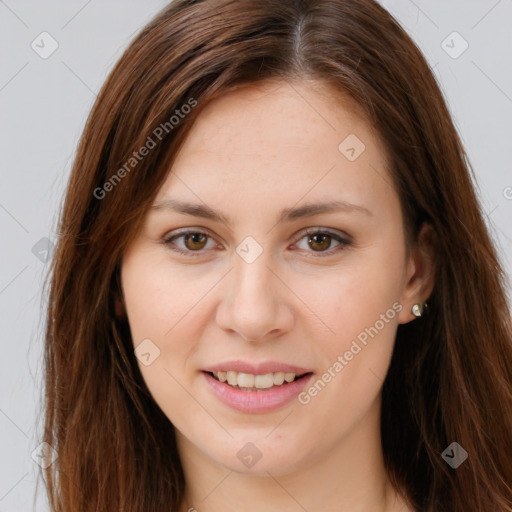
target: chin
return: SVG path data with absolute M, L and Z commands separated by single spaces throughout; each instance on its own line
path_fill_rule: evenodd
M 223 445 L 217 443 L 215 453 L 206 446 L 204 453 L 218 464 L 229 470 L 240 474 L 269 477 L 268 473 L 276 477 L 288 474 L 297 469 L 304 457 L 303 443 L 292 443 L 290 435 L 276 439 L 265 439 L 259 431 L 254 437 L 247 435 L 241 436 L 236 439 L 232 439 Z

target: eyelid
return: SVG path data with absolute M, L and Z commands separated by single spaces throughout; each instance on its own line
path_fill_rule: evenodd
M 340 245 L 326 251 L 319 251 L 315 253 L 314 251 L 305 251 L 311 253 L 313 258 L 322 257 L 326 257 L 342 251 L 344 247 L 352 245 L 352 237 L 344 232 L 318 226 L 320 227 L 309 227 L 299 231 L 295 237 L 292 246 L 301 240 L 307 235 L 323 234 L 328 235 L 335 239 Z M 205 250 L 191 251 L 193 250 L 184 250 L 180 248 L 170 248 L 171 242 L 180 237 L 189 234 L 203 234 L 217 243 L 216 237 L 211 233 L 209 229 L 202 227 L 188 227 L 172 231 L 171 234 L 165 234 L 160 242 L 167 246 L 173 251 L 191 257 L 197 257 L 206 252 Z
M 297 243 L 307 235 L 324 234 L 329 236 L 337 241 L 339 245 L 326 251 L 321 251 L 317 252 L 313 251 L 305 251 L 308 255 L 307 257 L 319 258 L 333 256 L 339 254 L 347 247 L 353 245 L 352 238 L 351 236 L 341 231 L 328 228 L 318 227 L 313 228 L 309 227 L 299 232 L 293 244 Z
M 203 234 L 218 243 L 216 238 L 207 228 L 201 227 L 188 227 L 172 231 L 170 234 L 164 235 L 160 242 L 167 246 L 170 246 L 171 242 L 180 237 L 189 234 L 197 234 L 195 233 Z M 203 250 L 199 251 L 185 251 L 181 249 L 170 249 L 180 253 L 185 253 L 189 254 L 193 256 L 195 252 L 198 254 L 206 252 Z
M 343 239 L 347 243 L 352 243 L 352 237 L 346 233 L 342 231 L 329 228 L 325 228 L 320 226 L 321 227 L 316 227 L 312 228 L 310 227 L 300 231 L 298 235 L 298 239 L 300 239 L 307 234 L 312 235 L 320 233 L 322 234 L 326 234 Z

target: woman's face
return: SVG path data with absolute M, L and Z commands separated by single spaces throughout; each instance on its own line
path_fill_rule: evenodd
M 347 108 L 347 103 L 317 82 L 282 82 L 241 89 L 212 102 L 200 115 L 159 192 L 136 240 L 128 248 L 122 261 L 122 284 L 125 304 L 140 371 L 154 399 L 176 428 L 180 452 L 240 472 L 284 474 L 315 463 L 350 444 L 356 450 L 378 438 L 381 387 L 391 358 L 397 326 L 413 319 L 410 306 L 420 299 L 416 259 L 406 260 L 403 224 L 399 200 L 386 168 L 384 149 L 369 125 Z

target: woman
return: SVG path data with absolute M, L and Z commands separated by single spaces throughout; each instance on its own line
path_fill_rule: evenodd
M 52 510 L 190 511 L 235 510 L 437 511 L 512 511 L 512 332 L 503 273 L 488 234 L 471 179 L 469 163 L 438 86 L 422 54 L 395 20 L 373 0 L 278 1 L 176 0 L 163 10 L 133 41 L 108 78 L 89 117 L 74 164 L 61 217 L 59 241 L 52 269 L 46 344 L 46 422 L 44 439 L 59 455 L 45 473 Z

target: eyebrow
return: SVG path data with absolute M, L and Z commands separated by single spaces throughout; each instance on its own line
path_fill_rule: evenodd
M 325 213 L 343 212 L 352 213 L 362 213 L 370 216 L 374 215 L 368 209 L 360 205 L 349 203 L 345 201 L 330 201 L 319 203 L 307 203 L 298 207 L 285 208 L 280 212 L 277 224 L 281 224 L 303 218 Z M 231 219 L 220 212 L 204 204 L 194 204 L 173 199 L 167 198 L 151 206 L 152 209 L 159 210 L 165 209 L 180 213 L 217 221 L 231 227 L 232 223 Z

